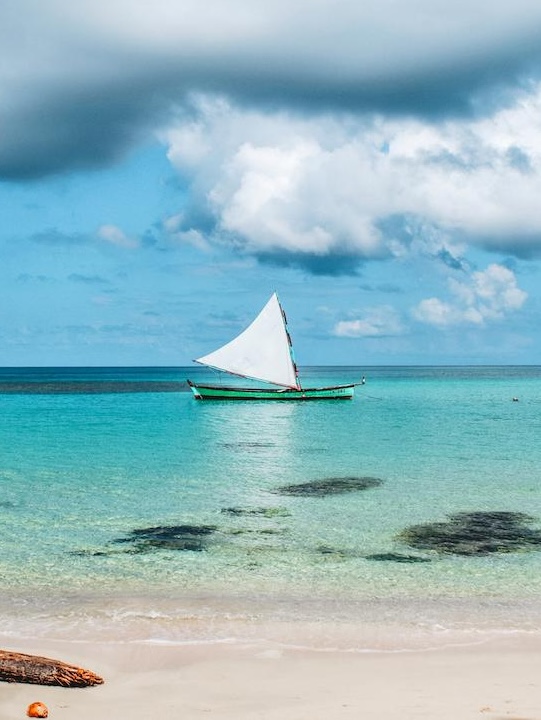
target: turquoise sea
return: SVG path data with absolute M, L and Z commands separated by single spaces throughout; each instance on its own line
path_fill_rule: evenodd
M 469 641 L 488 633 L 541 632 L 541 545 L 519 543 L 513 552 L 447 552 L 411 546 L 399 534 L 410 526 L 447 522 L 456 513 L 525 513 L 524 526 L 535 539 L 541 528 L 541 367 L 315 367 L 300 369 L 305 387 L 367 379 L 352 401 L 292 403 L 195 402 L 184 380 L 217 380 L 214 374 L 202 368 L 0 368 L 0 640 L 27 637 L 84 640 L 170 642 L 243 641 L 256 638 L 274 642 L 354 649 L 418 647 L 446 641 Z M 282 486 L 346 478 L 374 478 L 380 482 L 364 490 L 323 495 L 287 494 Z

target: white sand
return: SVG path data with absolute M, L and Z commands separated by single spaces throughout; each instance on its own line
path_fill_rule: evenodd
M 272 645 L 192 645 L 174 646 L 139 644 L 90 644 L 84 643 L 26 642 L 4 648 L 48 656 L 83 666 L 103 676 L 106 682 L 103 686 L 85 689 L 71 689 L 0 683 L 0 720 L 24 719 L 28 704 L 38 700 L 47 704 L 51 719 L 79 720 L 114 719 L 147 720 L 209 718 L 224 720 L 331 720 L 343 718 L 361 720 L 469 720 L 477 717 L 492 720 L 541 720 L 541 637 L 534 635 L 514 636 L 474 646 L 412 652 L 347 653 L 285 650 Z

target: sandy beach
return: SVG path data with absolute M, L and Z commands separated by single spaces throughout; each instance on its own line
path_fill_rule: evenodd
M 103 686 L 85 689 L 72 689 L 0 683 L 0 717 L 4 720 L 23 718 L 30 703 L 39 700 L 48 705 L 50 718 L 89 720 L 99 718 L 129 718 L 133 720 L 151 720 L 173 717 L 186 719 L 210 717 L 222 720 L 329 720 L 336 718 L 368 718 L 386 720 L 402 720 L 428 718 L 443 720 L 469 720 L 475 718 L 515 720 L 541 720 L 541 637 L 523 635 L 490 641 L 477 645 L 408 652 L 375 652 L 359 653 L 295 650 L 261 644 L 209 644 L 179 645 L 63 643 L 25 641 L 7 649 L 40 654 L 81 665 L 102 675 L 106 681 Z

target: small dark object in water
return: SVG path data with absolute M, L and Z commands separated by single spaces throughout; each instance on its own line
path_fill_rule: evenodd
M 71 687 L 84 687 L 103 684 L 104 680 L 93 672 L 55 659 L 15 652 L 0 650 L 0 681 Z
M 322 545 L 318 546 L 317 551 L 322 554 L 339 554 L 340 552 L 339 550 L 326 545 Z
M 364 490 L 382 485 L 382 480 L 377 478 L 369 477 L 343 477 L 341 478 L 330 478 L 298 484 L 294 484 L 282 486 L 272 492 L 281 494 L 299 496 L 314 496 L 318 497 Z
M 165 549 L 187 551 L 202 551 L 206 549 L 205 538 L 216 531 L 216 527 L 207 525 L 176 525 L 172 526 L 158 526 L 133 530 L 127 537 L 116 539 L 115 543 L 133 543 L 133 551 L 142 552 L 152 549 Z
M 518 402 L 519 400 L 519 398 L 515 396 L 515 397 L 512 398 L 513 402 Z
M 248 449 L 246 450 L 265 448 L 270 448 L 275 447 L 275 444 L 270 442 L 252 441 L 240 441 L 232 443 L 223 443 L 223 448 L 234 449 Z
M 453 554 L 465 556 L 482 555 L 541 549 L 541 530 L 533 529 L 527 525 L 536 519 L 521 512 L 494 511 L 490 512 L 480 511 L 476 512 L 463 512 L 451 515 L 448 521 L 416 525 L 408 528 L 401 532 L 398 539 L 417 549 L 432 550 L 442 554 Z
M 69 551 L 69 554 L 76 557 L 103 557 L 109 554 L 105 551 L 101 550 L 85 549 L 81 549 L 79 550 Z
M 355 557 L 352 553 L 346 550 L 335 548 L 325 545 L 321 545 L 317 547 L 317 552 L 322 555 L 341 559 L 345 559 Z
M 285 531 L 281 529 L 268 528 L 258 529 L 236 528 L 234 529 L 227 530 L 223 533 L 231 536 L 250 535 L 281 535 L 285 534 Z
M 261 516 L 266 518 L 281 517 L 289 517 L 291 514 L 287 508 L 279 507 L 244 508 L 232 507 L 227 508 L 222 508 L 220 513 L 236 516 Z
M 365 556 L 365 559 L 373 561 L 385 561 L 401 563 L 422 563 L 431 562 L 430 558 L 423 557 L 389 552 L 391 553 L 378 553 Z

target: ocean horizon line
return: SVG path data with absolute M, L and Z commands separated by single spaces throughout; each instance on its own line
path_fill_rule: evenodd
M 378 364 L 299 364 L 298 367 L 309 370 L 325 368 L 342 369 L 356 368 L 375 369 L 400 368 L 529 368 L 541 367 L 541 363 L 412 363 Z M 103 365 L 0 365 L 0 372 L 4 370 L 37 370 L 41 369 L 54 370 L 115 370 L 130 369 L 197 370 L 201 371 L 202 367 L 198 365 L 154 365 L 140 364 L 128 365 L 124 364 L 114 365 Z

